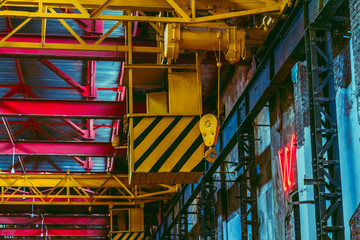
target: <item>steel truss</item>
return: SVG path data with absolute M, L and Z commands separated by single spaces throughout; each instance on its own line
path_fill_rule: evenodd
M 177 191 L 176 186 L 164 185 L 154 185 L 148 186 L 142 185 L 128 186 L 128 175 L 102 174 L 42 174 L 6 174 L 2 173 L 0 176 L 0 204 L 13 205 L 96 205 L 123 206 L 133 206 L 142 203 L 168 199 Z
M 6 0 L 0 2 L 0 17 L 10 17 L 24 18 L 23 22 L 15 28 L 0 34 L 0 52 L 9 55 L 37 55 L 40 49 L 42 55 L 52 57 L 56 56 L 60 53 L 65 57 L 76 56 L 74 57 L 101 59 L 117 59 L 126 57 L 123 53 L 142 53 L 138 58 L 148 59 L 162 52 L 160 45 L 156 46 L 152 43 L 142 41 L 129 45 L 119 38 L 109 37 L 114 30 L 128 22 L 147 22 L 156 30 L 162 39 L 164 35 L 164 23 L 181 23 L 190 25 L 201 24 L 206 24 L 213 21 L 264 13 L 279 14 L 288 3 L 288 0 L 266 1 L 250 0 L 246 2 L 240 0 L 223 2 L 210 5 L 205 1 L 200 0 L 186 1 L 173 0 L 127 1 L 98 0 L 90 2 L 83 0 L 68 0 L 30 1 Z M 64 28 L 68 30 L 71 38 L 46 35 L 47 19 L 57 19 Z M 42 21 L 39 35 L 18 34 L 19 30 L 38 17 Z M 64 19 L 72 19 L 83 29 L 88 32 L 87 36 L 79 36 L 76 32 Z M 114 21 L 113 26 L 106 32 L 102 32 L 102 21 Z M 119 10 L 125 13 L 120 15 Z M 204 16 L 204 12 L 209 15 Z M 25 48 L 27 51 L 20 50 Z
M 185 239 L 183 240 L 189 239 L 188 236 L 189 232 L 188 234 L 188 214 L 186 214 L 182 215 L 179 219 L 178 226 L 179 238 L 181 239 Z
M 13 10 L 9 9 L 0 11 L 0 17 L 19 17 L 31 19 L 36 18 L 73 19 L 105 20 L 114 21 L 136 21 L 149 22 L 190 23 L 199 23 L 239 17 L 247 15 L 260 14 L 266 12 L 279 12 L 288 1 L 284 0 L 273 1 L 269 0 L 262 1 L 252 0 L 245 2 L 241 0 L 233 1 L 226 1 L 222 4 L 209 5 L 207 1 L 198 0 L 194 1 L 164 0 L 133 1 L 131 2 L 124 0 L 117 1 L 109 0 L 96 0 L 91 2 L 84 0 L 59 0 L 35 1 L 5 0 L 0 3 L 0 7 L 19 7 L 20 9 Z M 173 13 L 169 15 L 147 16 L 146 12 L 161 12 L 164 11 Z M 140 15 L 119 15 L 119 11 L 140 11 Z M 212 15 L 204 16 L 196 16 L 196 11 L 206 12 L 210 12 Z M 30 12 L 29 7 L 34 8 Z M 28 7 L 23 9 L 20 7 Z M 59 9 L 67 9 L 62 11 Z M 107 14 L 104 10 L 108 10 Z
M 201 221 L 202 227 L 202 233 L 203 239 L 208 240 L 215 240 L 216 231 L 215 224 L 215 196 L 214 198 L 216 188 L 215 188 L 214 184 L 213 179 L 210 179 L 207 183 L 202 186 L 201 192 L 201 196 L 199 206 L 199 210 L 198 215 Z
M 314 195 L 317 227 L 317 239 L 334 239 L 339 240 L 344 239 L 344 229 L 342 203 L 341 183 L 337 125 L 335 99 L 334 80 L 332 70 L 332 56 L 331 33 L 330 26 L 322 25 L 323 26 L 311 25 L 306 33 L 306 51 L 308 70 L 310 105 L 311 129 L 311 136 L 313 167 L 313 173 Z
M 258 233 L 259 225 L 258 221 L 257 202 L 257 195 L 256 186 L 257 188 L 256 172 L 255 151 L 254 128 L 251 126 L 243 126 L 238 133 L 238 156 L 239 166 L 237 167 L 240 171 L 238 179 L 240 186 L 241 217 L 241 231 L 242 239 L 258 239 Z

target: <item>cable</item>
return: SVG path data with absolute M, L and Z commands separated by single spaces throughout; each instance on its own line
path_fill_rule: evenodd
M 14 167 L 15 163 L 15 145 L 13 145 L 12 161 L 12 164 L 11 173 L 15 173 L 15 165 Z

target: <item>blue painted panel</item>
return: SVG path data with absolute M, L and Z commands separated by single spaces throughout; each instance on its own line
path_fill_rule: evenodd
M 267 63 L 264 69 L 260 75 L 259 75 L 258 79 L 249 91 L 249 109 L 251 110 L 255 105 L 263 94 L 269 85 L 270 83 L 270 63 Z

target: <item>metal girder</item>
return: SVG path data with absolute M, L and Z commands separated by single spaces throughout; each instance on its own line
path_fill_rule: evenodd
M 206 184 L 202 185 L 201 194 L 201 198 L 199 204 L 199 211 L 198 215 L 201 221 L 202 227 L 202 233 L 203 239 L 211 240 L 215 240 L 216 235 L 215 220 L 216 219 L 215 212 L 215 191 L 216 189 L 214 185 L 213 179 L 210 179 Z
M 124 46 L 125 42 L 124 37 L 107 37 L 102 41 L 102 45 L 107 46 L 108 49 L 101 49 L 93 44 L 101 38 L 94 36 L 82 36 L 83 41 L 87 44 L 86 46 L 87 50 L 81 49 L 78 48 L 79 42 L 71 36 L 66 36 L 46 35 L 46 40 L 47 44 L 43 47 L 40 46 L 41 40 L 41 35 L 31 34 L 19 34 L 15 33 L 8 41 L 11 47 L 6 47 L 5 45 L 0 47 L 0 57 L 7 57 L 11 56 L 22 57 L 63 58 L 76 59 L 89 59 L 109 61 L 125 61 L 125 52 L 119 50 L 118 46 Z M 134 62 L 151 62 L 157 59 L 155 53 L 160 51 L 156 46 L 156 42 L 134 37 L 133 42 L 134 49 L 133 58 Z M 149 52 L 142 53 L 137 51 L 137 46 L 141 46 L 146 47 L 148 51 L 152 49 L 153 53 Z M 0 33 L 0 41 L 8 34 Z
M 220 3 L 210 4 L 204 0 L 197 0 L 195 4 L 191 4 L 189 0 L 174 1 L 176 0 L 154 0 L 146 1 L 140 0 L 134 1 L 118 0 L 112 1 L 98 0 L 90 1 L 80 0 L 56 1 L 52 0 L 46 1 L 33 1 L 5 0 L 0 5 L 8 7 L 32 7 L 35 9 L 31 12 L 27 10 L 6 10 L 0 11 L 0 16 L 7 17 L 40 18 L 71 19 L 84 19 L 101 20 L 124 21 L 162 22 L 167 22 L 172 23 L 176 22 L 193 23 L 209 21 L 213 21 L 267 12 L 279 12 L 288 1 L 284 0 L 263 1 L 253 0 L 244 2 L 240 0 L 234 1 L 223 1 Z M 161 11 L 177 12 L 179 16 L 170 17 L 125 15 L 119 15 L 110 11 L 120 11 L 124 11 L 129 10 L 133 11 L 154 12 L 163 12 Z M 65 8 L 76 9 L 79 13 L 62 13 L 51 10 L 54 9 Z M 202 17 L 195 16 L 189 17 L 190 13 L 194 14 L 197 11 L 207 11 L 213 15 Z M 86 11 L 91 9 L 95 11 L 91 15 Z M 104 9 L 111 12 L 103 15 Z
M 77 239 L 82 240 L 86 240 L 86 238 L 84 239 L 83 237 L 79 237 L 75 238 L 74 237 L 68 238 L 64 237 L 66 238 L 61 238 L 61 240 L 72 240 Z M 21 237 L 12 236 L 11 240 L 12 239 L 15 240 L 19 240 L 19 239 L 23 240 L 25 239 L 23 237 L 19 236 Z M 25 238 L 27 240 L 38 240 L 40 239 L 35 237 L 35 238 L 26 237 L 28 238 Z M 98 240 L 103 239 L 105 238 L 95 238 L 95 240 Z M 93 240 L 94 239 L 88 238 L 89 240 Z
M 243 126 L 238 133 L 238 158 L 239 164 L 236 168 L 240 170 L 238 180 L 240 184 L 240 193 L 241 215 L 241 239 L 259 239 L 259 223 L 258 219 L 257 196 L 256 164 L 255 159 L 255 149 L 254 128 L 251 126 Z
M 105 119 L 112 118 L 116 118 L 121 119 L 126 113 L 126 102 L 98 101 L 85 101 L 63 100 L 51 100 L 29 99 L 14 99 L 0 98 L 0 116 L 28 117 L 31 116 L 45 117 L 88 118 L 101 118 Z
M 102 174 L 12 174 L 0 173 L 0 204 L 15 205 L 95 205 L 124 206 L 135 205 L 141 203 L 167 199 L 172 197 L 177 190 L 177 186 L 163 185 L 162 184 L 149 186 L 143 185 L 128 186 L 128 175 Z
M 0 215 L 0 224 L 13 225 L 35 225 L 39 224 L 50 225 L 60 225 L 58 224 L 65 225 L 109 225 L 109 217 L 105 217 L 97 216 L 98 217 L 90 216 L 50 216 L 44 215 L 43 217 L 37 216 L 38 217 L 33 217 L 29 215 L 28 216 L 6 215 Z
M 93 237 L 104 236 L 107 234 L 107 230 L 103 229 L 104 228 L 98 229 L 93 229 L 89 228 L 83 229 L 71 228 L 73 229 L 56 228 L 52 229 L 52 228 L 43 229 L 39 228 L 17 228 L 9 229 L 11 228 L 4 229 L 0 228 L 0 236 L 27 236 L 31 237 L 32 236 L 42 236 L 46 235 L 49 237 L 67 236 L 78 237 Z
M 335 239 L 340 240 L 345 239 L 344 232 L 344 225 L 342 201 L 341 179 L 338 140 L 337 133 L 337 124 L 334 79 L 332 69 L 332 53 L 331 28 L 322 22 L 321 26 L 311 25 L 306 33 L 307 60 L 309 85 L 310 109 L 310 121 L 313 167 L 314 194 L 316 222 L 317 239 L 321 240 L 330 239 Z
M 66 142 L 44 141 L 16 141 L 15 144 L 15 154 L 13 151 L 13 145 L 9 142 L 0 142 L 0 156 L 8 156 L 14 154 L 18 156 L 78 156 L 107 157 L 111 157 L 115 155 L 115 151 L 111 143 L 99 142 Z M 117 150 L 116 154 L 124 156 L 126 155 L 126 145 L 123 149 Z

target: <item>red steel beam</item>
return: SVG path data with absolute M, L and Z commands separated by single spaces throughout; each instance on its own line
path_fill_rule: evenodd
M 24 228 L 20 228 L 14 229 L 16 228 L 13 229 L 0 229 L 0 236 L 45 236 L 47 232 L 47 236 L 54 237 L 59 236 L 57 237 L 66 236 L 80 236 L 89 237 L 93 236 L 94 237 L 105 236 L 108 232 L 104 229 L 51 229 L 47 228 L 47 231 L 44 227 L 43 231 L 41 228 L 34 229 Z
M 77 240 L 75 239 L 82 240 L 100 240 L 105 239 L 105 236 L 100 236 L 100 238 L 96 238 L 90 237 L 86 238 L 82 237 L 78 237 L 74 238 L 76 237 L 66 238 L 51 238 L 55 240 L 55 239 L 60 240 Z M 10 238 L 14 240 L 20 240 L 18 239 L 25 240 L 42 240 L 45 238 L 25 238 L 25 239 L 21 237 L 20 238 L 16 237 L 12 237 L 14 238 Z
M 90 96 L 88 94 L 88 92 L 89 92 L 87 88 L 83 86 L 82 86 L 69 76 L 64 72 L 49 61 L 50 60 L 44 59 L 39 59 L 39 60 L 42 64 L 48 68 L 62 79 L 67 83 L 73 87 L 75 89 L 81 94 L 86 97 Z
M 70 118 L 68 117 L 81 118 L 107 118 L 114 119 L 122 118 L 126 112 L 126 102 L 97 101 L 87 101 L 59 100 L 22 99 L 14 99 L 0 98 L 0 116 L 20 116 L 27 117 L 31 116 L 52 117 L 63 117 Z
M 0 224 L 23 225 L 34 225 L 38 224 L 53 225 L 109 225 L 109 217 L 87 216 L 65 216 L 44 216 L 44 220 L 40 217 L 22 216 L 0 216 Z
M 115 151 L 111 143 L 99 142 L 58 142 L 50 141 L 52 142 L 40 141 L 16 141 L 15 155 L 34 156 L 82 156 L 105 157 L 112 157 L 116 153 L 119 155 L 126 156 L 126 149 L 120 149 Z M 11 142 L 0 142 L 0 156 L 9 155 L 13 155 L 13 147 Z

